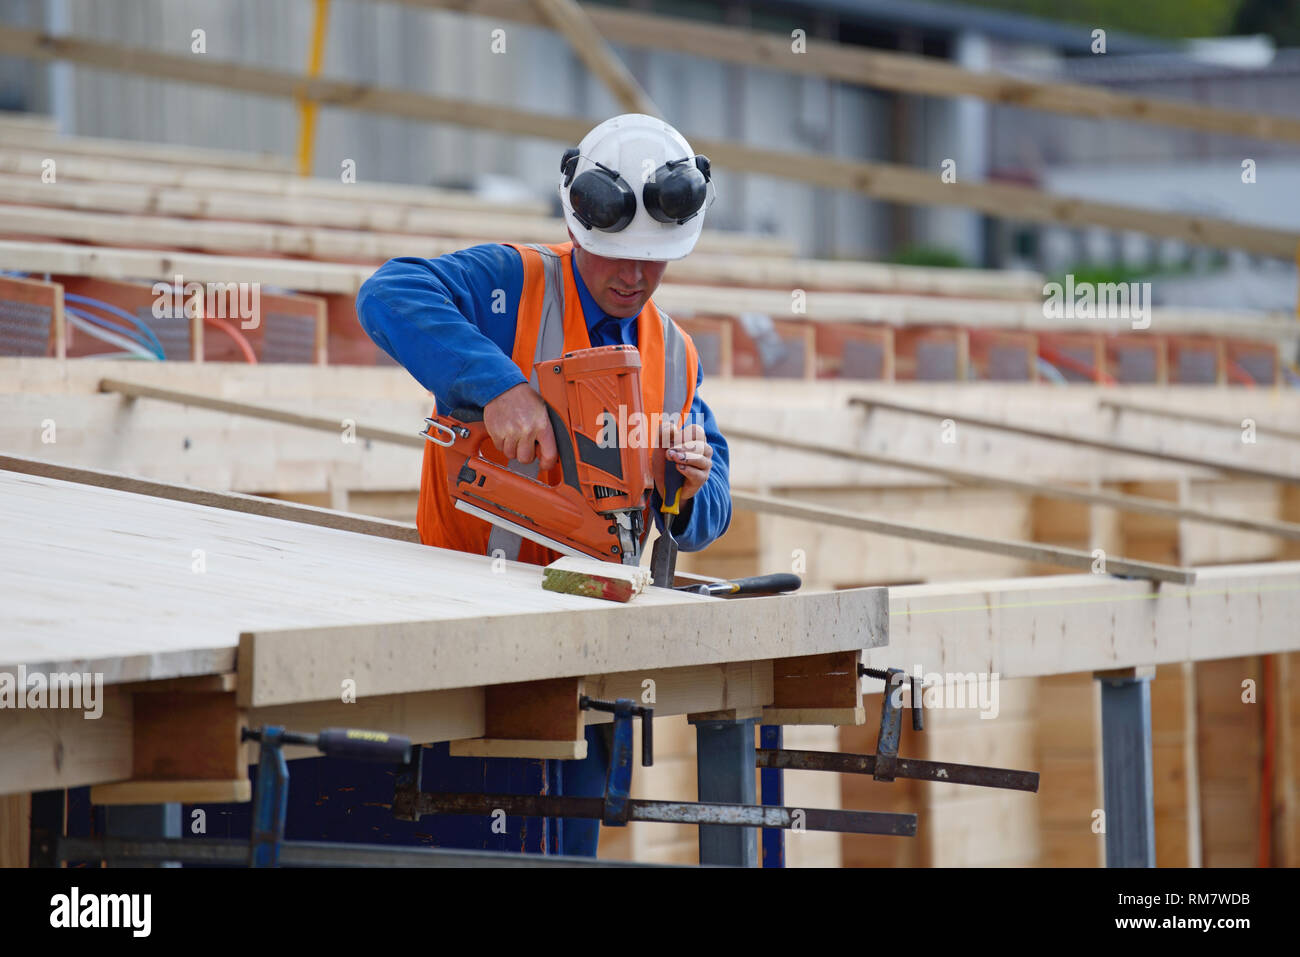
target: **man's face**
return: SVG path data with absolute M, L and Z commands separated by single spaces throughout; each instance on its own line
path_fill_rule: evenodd
M 667 266 L 667 262 L 607 258 L 587 252 L 575 240 L 573 253 L 575 264 L 585 284 L 598 306 L 607 314 L 619 318 L 627 318 L 637 315 L 656 290 Z

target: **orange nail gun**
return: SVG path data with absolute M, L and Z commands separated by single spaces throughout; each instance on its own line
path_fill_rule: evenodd
M 652 486 L 648 427 L 626 429 L 646 439 L 630 444 L 622 426 L 643 423 L 639 355 L 634 346 L 613 345 L 568 352 L 561 358 L 535 364 L 538 391 L 546 405 L 563 473 L 561 482 L 553 486 L 513 471 L 483 456 L 482 445 L 491 443 L 479 409 L 458 409 L 426 419 L 425 437 L 443 447 L 449 491 L 458 509 L 566 555 L 583 555 L 630 565 L 639 564 L 644 533 L 644 511 Z

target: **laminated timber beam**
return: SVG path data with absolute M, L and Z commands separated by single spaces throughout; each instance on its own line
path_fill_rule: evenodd
M 791 500 L 732 490 L 732 504 L 739 508 L 888 536 L 1001 555 L 1060 567 L 1086 569 L 1098 568 L 1098 558 L 1089 552 L 1071 548 L 950 532 Z M 1196 570 L 1114 557 L 1107 555 L 1104 559 L 1104 573 L 1159 582 L 1193 583 L 1196 579 Z
M 532 6 L 544 23 L 561 34 L 569 43 L 574 53 L 601 82 L 626 112 L 658 116 L 662 115 L 646 92 L 611 48 L 605 38 L 592 22 L 587 11 L 574 0 L 530 0 Z
M 1005 476 L 938 465 L 925 461 L 803 441 L 757 431 L 720 425 L 722 432 L 730 440 L 752 441 L 794 451 L 931 475 L 957 484 L 1011 490 L 1035 497 L 1105 506 L 1123 511 L 1235 528 L 1266 534 L 1293 541 L 1300 541 L 1300 523 L 1259 520 L 1184 506 L 1149 497 L 1055 485 L 1012 478 Z
M 1107 398 L 1099 398 L 1097 403 L 1099 408 L 1117 413 L 1132 413 L 1159 418 L 1165 418 L 1194 423 L 1241 432 L 1245 427 L 1242 420 L 1191 411 L 1184 409 L 1177 409 L 1144 403 Z M 1257 435 L 1267 435 L 1291 440 L 1300 441 L 1300 429 L 1291 429 L 1265 424 L 1256 423 L 1253 427 Z
M 1016 185 L 986 182 L 949 184 L 937 191 L 933 171 L 893 164 L 874 163 L 753 147 L 740 143 L 686 134 L 696 149 L 709 155 L 715 166 L 797 180 L 813 185 L 861 193 L 885 201 L 922 205 L 949 205 L 978 210 L 993 216 L 1053 224 L 1094 225 L 1171 238 L 1194 244 L 1238 249 L 1290 261 L 1300 241 L 1300 234 L 1225 220 L 1082 200 Z M 588 119 L 537 113 L 513 108 L 325 78 L 307 78 L 239 63 L 210 61 L 23 29 L 0 28 L 0 54 L 47 61 L 64 60 L 101 69 L 293 99 L 306 98 L 331 106 L 525 136 L 571 144 L 579 142 L 590 126 Z
M 396 255 L 442 255 L 484 238 L 457 239 L 350 232 L 345 230 L 159 220 L 155 230 L 149 220 L 130 218 L 2 207 L 16 209 L 15 216 L 0 219 L 0 234 L 36 234 L 88 242 L 151 242 L 150 249 L 133 249 L 0 239 L 0 259 L 16 271 L 115 279 L 170 279 L 176 272 L 199 282 L 257 281 L 309 294 L 355 295 L 376 267 L 348 261 L 356 258 L 377 263 Z M 955 298 L 980 294 L 988 285 L 976 279 L 971 287 L 949 282 L 943 296 L 872 293 L 863 289 L 839 292 L 808 290 L 806 312 L 798 318 L 821 322 L 885 322 L 899 326 L 961 325 L 972 322 L 1001 329 L 1060 330 L 1059 321 L 1044 319 L 1041 308 L 1018 301 Z M 779 318 L 789 309 L 790 293 L 765 289 L 735 289 L 691 283 L 706 277 L 716 254 L 701 255 L 701 261 L 681 271 L 688 281 L 664 283 L 656 293 L 656 302 L 675 313 L 733 315 L 759 311 Z M 1219 310 L 1154 309 L 1152 321 L 1180 334 L 1208 334 L 1268 342 L 1287 341 L 1297 333 L 1293 319 Z M 841 282 L 838 276 L 820 279 L 820 263 L 774 263 L 770 275 L 796 283 Z M 1079 320 L 1069 329 L 1099 332 L 1116 331 L 1114 321 Z M 317 256 L 316 260 L 273 258 L 280 254 Z M 866 287 L 877 280 L 865 277 L 849 283 Z M 179 251 L 197 246 L 209 252 Z M 172 241 L 177 250 L 158 249 Z M 924 286 L 929 280 L 910 279 Z
M 1092 574 L 890 587 L 890 647 L 864 653 L 867 664 L 961 674 L 998 674 L 1003 678 L 1036 677 L 1300 651 L 1300 561 L 1199 567 L 1194 586 L 1125 581 Z
M 1115 453 L 1157 459 L 1247 478 L 1261 479 L 1300 486 L 1300 475 L 1259 466 L 1240 465 L 1235 463 L 1117 441 L 1096 436 L 1081 435 L 1056 429 L 1021 424 L 970 414 L 928 408 L 872 397 L 856 397 L 849 400 L 851 405 L 941 420 L 947 419 L 974 427 L 1010 433 L 1051 442 L 1064 443 Z
M 405 542 L 0 470 L 0 669 L 103 674 L 103 720 L 87 721 L 76 711 L 0 710 L 0 793 L 120 781 L 161 784 L 133 762 L 134 710 L 149 683 L 167 681 L 165 694 L 219 695 L 208 700 L 236 717 L 314 729 L 340 723 L 364 723 L 427 741 L 479 738 L 494 733 L 485 704 L 486 688 L 523 682 L 579 679 L 595 694 L 656 682 L 659 714 L 761 708 L 772 703 L 772 660 L 851 651 L 887 641 L 886 589 L 869 588 L 822 594 L 776 596 L 732 602 L 654 588 L 623 606 L 542 590 L 539 569 Z M 235 691 L 209 685 L 181 690 L 175 679 L 225 675 L 236 674 Z M 356 703 L 341 702 L 342 682 L 355 681 Z M 120 788 L 120 800 L 138 799 L 144 791 Z M 191 769 L 178 766 L 167 772 L 191 781 Z
M 992 72 L 967 70 L 942 59 L 875 50 L 807 38 L 802 51 L 796 51 L 789 35 L 629 10 L 593 7 L 588 10 L 591 21 L 609 40 L 628 46 L 692 54 L 706 59 L 818 77 L 903 93 L 944 97 L 973 96 L 997 104 L 1099 119 L 1116 119 L 1197 130 L 1202 132 L 1300 143 L 1300 120 L 1290 116 L 1213 107 L 1197 102 L 1127 94 L 1096 86 L 1029 79 Z M 546 25 L 529 4 L 516 0 L 381 0 L 419 8 L 452 10 L 462 14 Z

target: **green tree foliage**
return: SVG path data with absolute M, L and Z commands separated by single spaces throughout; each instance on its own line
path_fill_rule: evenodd
M 1270 31 L 1255 29 L 1236 29 L 1239 8 L 1253 5 L 1262 9 L 1261 16 L 1273 17 L 1275 7 L 1290 11 L 1290 23 L 1294 26 L 1299 4 L 1294 0 L 983 0 L 977 3 L 965 3 L 960 5 L 994 8 L 1051 20 L 1068 22 L 1090 27 L 1170 39 L 1229 35 L 1234 33 Z

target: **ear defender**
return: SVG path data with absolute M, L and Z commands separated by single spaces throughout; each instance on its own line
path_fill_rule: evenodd
M 635 217 L 637 206 L 636 194 L 618 172 L 598 162 L 575 178 L 580 149 L 574 147 L 564 151 L 560 166 L 573 216 L 583 227 L 611 233 L 625 229 Z M 648 214 L 658 222 L 682 225 L 697 215 L 705 204 L 711 173 L 710 162 L 706 156 L 698 155 L 666 162 L 656 170 L 642 188 L 642 202 Z
M 602 164 L 596 163 L 594 167 L 584 171 L 573 180 L 569 190 L 569 201 L 575 217 L 584 227 L 609 232 L 622 231 L 634 218 L 637 206 L 635 194 L 620 174 Z M 570 175 L 577 158 L 575 154 L 572 160 L 566 175 Z
M 694 157 L 670 161 L 657 169 L 652 177 L 645 183 L 642 195 L 643 203 L 648 214 L 658 222 L 682 225 L 699 213 L 707 198 L 707 186 L 710 176 L 710 165 L 706 156 L 698 155 Z

